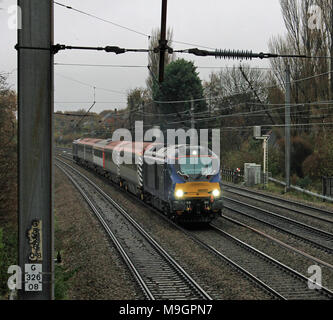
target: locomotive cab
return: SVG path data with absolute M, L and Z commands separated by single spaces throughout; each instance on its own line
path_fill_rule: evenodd
M 219 163 L 219 159 L 213 152 L 206 148 L 183 146 L 183 150 L 178 149 L 174 158 L 171 157 L 174 161 L 169 164 L 170 175 L 173 182 L 173 186 L 170 199 L 171 209 L 177 217 L 186 220 L 194 220 L 210 222 L 220 214 L 223 207 L 220 182 Z

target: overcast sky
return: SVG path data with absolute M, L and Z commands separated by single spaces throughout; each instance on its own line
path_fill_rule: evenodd
M 268 41 L 272 36 L 286 33 L 278 0 L 169 0 L 167 24 L 174 30 L 174 40 L 220 49 L 245 49 L 257 52 L 268 52 Z M 144 87 L 148 72 L 147 68 L 128 68 L 55 66 L 55 110 L 67 111 L 90 107 L 93 97 L 93 88 L 68 79 L 73 79 L 101 88 L 123 92 L 123 94 L 96 89 L 96 101 L 100 102 L 92 111 L 99 112 L 106 109 L 122 108 L 126 107 L 126 92 L 136 87 Z M 97 46 L 114 45 L 127 48 L 148 48 L 147 37 L 92 18 L 62 7 L 55 5 L 55 43 L 70 45 Z M 58 0 L 63 3 L 135 30 L 144 34 L 150 34 L 152 29 L 160 26 L 161 0 Z M 132 65 L 147 66 L 148 58 L 146 53 L 128 53 L 120 55 L 102 52 L 62 51 L 55 56 L 55 63 L 109 64 L 116 65 Z M 16 89 L 17 56 L 14 47 L 17 41 L 16 30 L 9 30 L 7 24 L 9 15 L 7 10 L 10 5 L 16 4 L 15 0 L 0 0 L 0 31 L 0 72 L 13 72 L 9 77 L 9 83 Z M 198 69 L 202 80 L 207 80 L 211 71 L 218 71 L 217 67 L 234 65 L 232 60 L 218 60 L 213 57 L 197 57 L 179 53 L 177 56 L 194 61 L 197 67 L 212 67 L 205 69 Z M 250 61 L 251 66 L 269 66 L 269 61 Z M 175 43 L 173 49 L 184 49 L 192 46 Z

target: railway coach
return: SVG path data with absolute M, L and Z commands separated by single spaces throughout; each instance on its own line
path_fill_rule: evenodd
M 194 222 L 210 222 L 220 214 L 223 207 L 223 203 L 221 195 L 221 181 L 218 156 L 206 147 L 183 145 L 166 146 L 162 144 L 124 141 L 117 141 L 86 138 L 73 141 L 73 159 L 79 164 L 92 169 L 152 206 L 161 211 L 170 218 L 177 221 Z

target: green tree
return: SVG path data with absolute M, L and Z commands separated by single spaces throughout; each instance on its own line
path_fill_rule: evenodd
M 17 124 L 15 112 L 16 112 L 16 93 L 9 88 L 8 86 L 6 77 L 0 74 L 0 151 L 0 223 L 2 218 L 8 221 L 15 221 L 16 213 L 16 196 L 17 192 L 16 188 L 17 172 L 17 137 L 16 133 L 17 129 Z
M 181 124 L 172 124 L 172 127 L 190 127 L 190 118 L 191 102 L 188 100 L 194 100 L 203 99 L 204 96 L 203 91 L 203 87 L 193 62 L 187 61 L 183 59 L 178 59 L 170 63 L 165 70 L 165 77 L 163 83 L 159 85 L 155 83 L 153 89 L 153 97 L 158 107 L 157 109 L 160 114 L 172 114 L 174 115 L 164 116 L 162 126 L 166 126 L 168 122 L 173 122 L 185 121 Z M 207 108 L 205 100 L 194 101 L 194 113 L 205 111 Z M 170 103 L 158 103 L 158 101 L 186 101 L 188 102 Z M 184 112 L 188 110 L 188 114 Z
M 8 275 L 7 270 L 10 265 L 17 264 L 17 174 L 17 124 L 15 112 L 16 112 L 16 93 L 9 88 L 6 76 L 0 73 L 0 228 L 0 299 L 8 291 L 7 284 Z

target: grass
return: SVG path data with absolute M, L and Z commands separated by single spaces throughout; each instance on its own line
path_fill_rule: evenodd
M 54 290 L 55 300 L 67 300 L 68 298 L 67 292 L 71 286 L 71 280 L 72 278 L 78 270 L 65 270 L 65 268 L 61 265 L 55 265 L 55 283 Z
M 68 300 L 68 291 L 71 286 L 71 281 L 73 277 L 78 270 L 74 269 L 75 270 L 66 270 L 63 266 L 59 264 L 55 264 L 55 281 L 54 290 L 55 300 Z M 54 213 L 55 213 L 54 220 L 55 242 L 55 256 L 59 251 L 61 255 L 65 254 L 61 251 L 63 243 L 61 240 L 62 239 L 61 234 L 62 232 L 59 225 L 57 218 L 57 211 L 55 208 Z
M 266 189 L 264 189 L 264 185 L 262 184 L 255 186 L 254 188 L 258 190 L 264 190 L 272 193 L 281 195 L 286 198 L 298 200 L 315 203 L 315 204 L 328 206 L 332 208 L 333 208 L 333 204 L 331 203 L 324 202 L 320 199 L 316 197 L 308 195 L 309 194 L 302 193 L 292 189 L 287 193 L 285 193 L 285 189 L 284 187 L 272 182 L 269 182 Z

